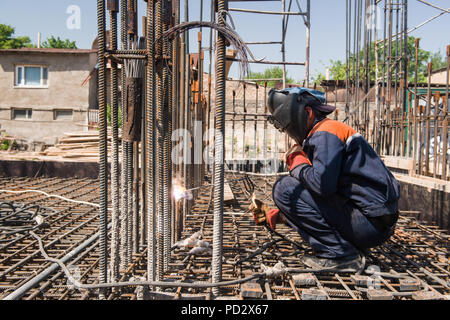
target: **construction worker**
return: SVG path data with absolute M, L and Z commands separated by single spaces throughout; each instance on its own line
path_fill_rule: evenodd
M 305 88 L 270 90 L 268 104 L 271 114 L 269 121 L 279 130 L 286 133 L 297 143 L 286 152 L 283 159 L 289 168 L 289 175 L 279 179 L 273 186 L 273 199 L 278 209 L 270 209 L 265 206 L 252 206 L 253 215 L 257 224 L 266 223 L 274 230 L 277 223 L 283 222 L 295 229 L 300 235 L 313 249 L 314 255 L 305 257 L 304 263 L 311 268 L 335 268 L 358 270 L 363 262 L 361 253 L 386 241 L 393 234 L 398 215 L 399 184 L 377 154 L 363 137 L 349 126 L 341 122 L 329 119 L 325 117 L 336 109 L 332 106 L 326 105 L 323 93 Z

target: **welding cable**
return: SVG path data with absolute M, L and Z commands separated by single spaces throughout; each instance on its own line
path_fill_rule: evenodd
M 290 239 L 283 235 L 272 229 L 266 224 L 264 224 L 264 226 L 267 230 L 270 233 L 277 236 L 290 243 L 297 247 L 299 249 L 303 249 L 301 244 L 300 244 L 297 242 Z
M 83 284 L 74 278 L 64 263 L 59 259 L 49 257 L 45 250 L 41 239 L 38 235 L 31 231 L 30 233 L 38 242 L 40 251 L 46 260 L 58 264 L 64 272 L 72 284 L 77 288 L 90 290 L 102 288 L 133 286 L 145 286 L 168 287 L 200 288 L 209 288 L 223 286 L 228 286 L 248 282 L 265 276 L 265 273 L 257 273 L 247 277 L 239 279 L 214 283 L 200 282 L 180 282 L 158 281 L 135 281 L 111 283 L 91 284 Z
M 48 226 L 48 224 L 44 223 L 46 218 L 58 212 L 55 209 L 43 207 L 36 204 L 27 205 L 23 204 L 18 205 L 10 202 L 0 202 L 0 208 L 5 208 L 0 211 L 0 235 L 7 236 L 22 233 L 39 228 Z M 50 214 L 40 214 L 41 209 L 54 212 Z M 8 242 L 12 239 L 0 239 L 0 242 Z M 7 206 L 7 208 L 3 207 Z
M 230 262 L 230 264 L 235 265 L 241 264 L 242 263 L 260 254 L 261 254 L 267 249 L 271 247 L 282 240 L 283 239 L 279 239 L 266 243 L 263 245 L 258 249 L 252 253 L 245 257 L 235 262 Z
M 83 284 L 74 278 L 64 263 L 59 259 L 49 257 L 44 248 L 41 238 L 32 231 L 30 233 L 38 242 L 40 251 L 46 260 L 58 264 L 71 282 L 76 288 L 91 290 L 102 288 L 134 286 L 144 286 L 167 287 L 199 288 L 210 288 L 234 285 L 243 283 L 258 279 L 265 278 L 274 273 L 274 268 L 269 268 L 264 272 L 260 273 L 256 273 L 247 277 L 239 279 L 219 282 L 215 283 L 199 282 L 181 282 L 159 281 L 133 281 L 112 283 L 90 284 Z M 276 270 L 276 274 L 279 275 L 287 273 L 319 273 L 324 272 L 345 273 L 352 272 L 349 270 L 337 270 L 334 268 L 310 269 L 284 268 Z M 343 263 L 342 266 L 349 263 Z
M 20 194 L 21 193 L 31 193 L 29 192 L 39 193 L 44 195 L 50 198 L 54 197 L 62 200 L 79 204 L 83 204 L 96 207 L 98 208 L 101 206 L 98 204 L 85 201 L 71 199 L 58 195 L 49 194 L 43 191 L 39 190 L 18 190 L 20 191 L 14 190 L 4 190 L 0 189 L 0 192 Z M 112 210 L 112 208 L 108 208 L 108 210 Z

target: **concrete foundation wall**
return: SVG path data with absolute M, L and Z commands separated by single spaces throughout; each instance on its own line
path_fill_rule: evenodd
M 442 229 L 450 231 L 450 182 L 446 182 L 434 179 L 423 177 L 425 178 L 409 177 L 410 176 L 396 174 L 395 177 L 399 181 L 401 190 L 400 191 L 401 196 L 399 202 L 399 209 L 406 211 L 416 211 L 420 212 L 417 216 L 418 219 L 436 224 Z
M 0 55 L 0 129 L 5 130 L 8 135 L 20 137 L 30 141 L 40 141 L 52 143 L 65 132 L 87 130 L 87 110 L 96 103 L 96 85 L 89 83 L 82 87 L 82 83 L 88 76 L 96 62 L 96 53 L 77 53 L 13 52 L 9 53 L 2 51 Z M 28 88 L 16 87 L 14 83 L 15 75 L 15 65 L 48 65 L 48 88 Z M 32 109 L 32 118 L 25 120 L 13 120 L 13 108 L 22 108 Z M 54 120 L 54 110 L 71 109 L 73 116 L 71 120 Z

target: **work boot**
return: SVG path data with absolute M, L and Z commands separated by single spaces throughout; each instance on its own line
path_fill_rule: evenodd
M 362 266 L 362 259 L 360 255 L 354 255 L 352 256 L 335 259 L 325 258 L 321 258 L 313 256 L 305 256 L 303 262 L 309 267 L 313 269 L 326 269 L 341 270 L 345 270 L 349 272 L 357 272 Z

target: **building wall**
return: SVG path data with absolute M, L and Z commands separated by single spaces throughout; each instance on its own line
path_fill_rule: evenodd
M 447 72 L 445 71 L 442 71 L 431 74 L 431 83 L 434 84 L 446 84 L 447 76 Z M 449 83 L 450 85 L 450 81 L 449 79 Z
M 96 91 L 90 82 L 83 87 L 81 85 L 95 65 L 96 53 L 86 53 L 76 54 L 70 53 L 16 52 L 10 53 L 3 51 L 0 56 L 0 129 L 5 130 L 8 135 L 20 137 L 30 141 L 42 141 L 48 143 L 53 143 L 65 132 L 87 130 L 87 110 L 96 103 Z M 48 88 L 19 88 L 14 86 L 15 68 L 19 64 L 44 65 L 48 66 Z M 13 108 L 32 108 L 32 119 L 22 120 L 12 120 Z M 73 113 L 73 120 L 54 120 L 54 109 L 71 109 Z

